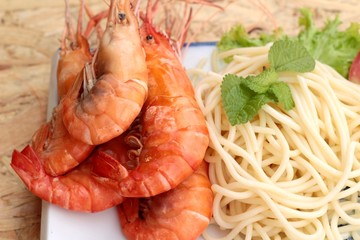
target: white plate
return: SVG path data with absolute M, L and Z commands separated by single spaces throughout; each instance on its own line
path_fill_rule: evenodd
M 41 240 L 88 240 L 111 239 L 115 239 L 119 240 L 126 239 L 123 235 L 120 226 L 115 207 L 98 213 L 83 213 L 66 210 L 47 202 L 43 201 L 42 206 L 41 235 Z M 208 43 L 194 43 L 185 51 L 184 64 L 185 68 L 195 67 L 201 59 L 209 58 L 215 46 L 213 42 Z M 57 101 L 56 72 L 58 57 L 56 53 L 53 60 L 51 75 L 49 99 L 48 100 L 48 118 L 50 118 L 53 107 L 56 106 Z M 208 61 L 206 68 L 210 66 Z

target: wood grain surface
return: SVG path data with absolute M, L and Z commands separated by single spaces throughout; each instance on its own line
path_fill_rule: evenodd
M 21 150 L 31 139 L 32 135 L 46 119 L 46 113 L 50 74 L 51 58 L 58 47 L 64 28 L 64 0 L 0 0 L 0 133 L 0 239 L 22 239 L 31 240 L 40 238 L 41 202 L 38 198 L 29 193 L 22 183 L 9 166 L 13 149 Z M 326 18 L 338 16 L 343 22 L 342 27 L 347 27 L 350 22 L 360 22 L 360 1 L 355 0 L 219 0 L 214 2 L 222 6 L 224 10 L 207 7 L 196 8 L 197 13 L 190 30 L 193 41 L 211 41 L 218 40 L 223 33 L 234 25 L 240 23 L 248 28 L 259 27 L 269 31 L 277 27 L 283 28 L 286 33 L 295 34 L 298 30 L 298 22 L 299 8 L 306 7 L 311 8 L 315 15 L 317 25 L 322 26 Z M 96 12 L 106 8 L 106 0 L 86 0 L 92 10 Z M 79 0 L 70 0 L 72 14 L 76 19 Z

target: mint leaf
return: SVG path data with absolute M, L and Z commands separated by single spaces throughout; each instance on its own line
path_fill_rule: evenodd
M 282 104 L 286 111 L 294 107 L 294 103 L 289 86 L 284 82 L 279 81 L 277 71 L 281 70 L 285 71 L 308 70 L 312 70 L 316 63 L 303 47 L 297 42 L 286 40 L 281 40 L 274 43 L 270 49 L 271 57 L 269 53 L 270 69 L 264 69 L 259 75 L 255 76 L 240 77 L 233 74 L 228 74 L 224 76 L 221 86 L 221 91 L 222 103 L 226 114 L 231 125 L 243 124 L 254 118 L 263 105 L 272 102 L 278 103 Z M 290 60 L 284 56 L 295 50 L 295 56 L 302 56 L 298 58 L 293 56 Z M 312 64 L 307 64 L 306 61 L 310 62 Z
M 244 86 L 245 85 L 252 90 L 257 93 L 266 93 L 269 89 L 272 84 L 278 81 L 278 75 L 273 68 L 271 68 L 265 70 L 258 75 L 256 76 L 250 76 L 246 77 L 247 81 L 243 81 Z
M 243 124 L 253 119 L 258 113 L 262 106 L 271 101 L 267 94 L 258 94 L 254 93 L 250 99 L 244 105 L 242 109 L 242 113 L 238 115 L 238 125 L 239 123 Z
M 284 109 L 288 110 L 295 106 L 294 104 L 289 87 L 284 82 L 280 82 L 275 71 L 271 69 L 264 71 L 257 76 L 240 77 L 233 74 L 228 74 L 224 76 L 221 86 L 221 93 L 223 106 L 229 121 L 231 125 L 243 124 L 254 118 L 263 105 L 272 102 L 279 102 L 284 105 Z
M 263 88 L 254 87 L 257 83 L 263 84 L 264 82 L 263 76 L 259 75 L 260 78 L 252 77 L 252 81 L 249 81 L 249 77 L 245 78 L 230 74 L 225 75 L 221 85 L 221 94 L 223 107 L 230 123 L 233 126 L 237 124 L 243 124 L 253 119 L 258 113 L 262 106 L 270 102 L 278 102 L 282 104 L 287 111 L 294 107 L 294 102 L 292 98 L 290 88 L 286 83 L 278 81 L 274 82 L 269 81 L 269 83 L 267 91 L 260 93 L 253 90 L 254 89 L 261 89 Z M 253 89 L 248 88 L 250 85 Z
M 254 92 L 250 89 L 243 85 L 242 86 L 242 81 L 244 81 L 244 78 L 235 76 L 237 75 L 228 74 L 224 76 L 224 79 L 221 85 L 221 89 L 222 101 L 224 109 L 228 117 L 229 121 L 231 125 L 235 125 L 241 123 L 246 123 L 249 118 L 247 114 L 244 110 L 244 108 L 254 95 Z
M 267 94 L 260 94 L 254 91 L 247 87 L 245 83 L 249 82 L 249 78 L 238 77 L 238 76 L 231 74 L 225 75 L 221 87 L 221 92 L 223 105 L 229 121 L 231 125 L 242 124 L 247 122 L 257 115 L 262 106 L 271 100 L 268 98 Z
M 271 85 L 269 92 L 275 96 L 277 98 L 273 101 L 281 103 L 287 111 L 292 109 L 295 105 L 295 104 L 292 97 L 290 88 L 289 87 L 285 82 L 280 82 L 280 81 Z
M 282 40 L 276 41 L 270 49 L 269 54 L 269 60 L 270 66 L 278 72 L 288 71 L 301 72 L 308 72 L 313 70 L 315 66 L 315 61 L 303 45 L 297 41 L 287 40 Z

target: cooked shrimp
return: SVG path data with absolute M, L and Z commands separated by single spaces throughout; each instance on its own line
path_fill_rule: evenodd
M 50 121 L 42 125 L 32 138 L 31 145 L 36 155 L 40 160 L 46 173 L 53 176 L 57 176 L 65 173 L 76 166 L 81 162 L 87 158 L 95 146 L 87 144 L 73 138 L 64 126 L 62 119 L 63 105 L 61 101 L 54 109 L 52 117 Z M 62 99 L 76 99 L 78 91 L 82 88 L 82 78 L 78 77 L 75 81 L 74 84 L 67 94 Z M 84 74 L 89 71 L 87 66 L 82 74 Z
M 147 83 L 148 75 L 145 60 L 145 54 L 141 44 L 137 19 L 131 9 L 129 0 L 111 0 L 109 13 L 106 28 L 102 37 L 94 59 L 93 57 L 94 72 L 93 76 L 84 80 L 85 86 L 83 92 L 79 92 L 79 97 L 74 101 L 67 99 L 63 101 L 64 106 L 63 111 L 63 122 L 69 133 L 75 138 L 89 144 L 96 145 L 106 142 L 124 132 L 134 120 L 139 113 L 144 103 L 147 93 Z
M 153 197 L 147 198 L 128 198 L 120 205 L 117 208 L 123 233 L 128 239 L 147 240 L 160 240 L 164 239 L 169 240 L 173 239 L 180 240 L 185 240 L 196 239 L 205 229 L 209 224 L 212 213 L 213 195 L 208 175 L 207 163 L 203 161 L 199 168 L 188 178 L 182 182 L 175 188 L 169 191 Z
M 171 45 L 168 38 L 155 30 L 150 21 L 150 2 L 149 0 L 148 14 L 141 29 L 141 34 L 146 56 L 146 63 L 149 70 L 149 90 L 147 99 L 140 117 L 141 130 L 137 134 L 129 134 L 128 138 L 137 139 L 135 146 L 138 150 L 138 165 L 135 170 L 129 171 L 129 176 L 122 180 L 119 192 L 125 197 L 144 197 L 153 196 L 172 189 L 192 174 L 202 161 L 209 143 L 208 132 L 204 117 L 195 99 L 192 85 L 185 71 Z
M 41 160 L 29 145 L 20 152 L 15 150 L 13 153 L 11 166 L 20 177 L 29 190 L 34 194 L 44 200 L 70 210 L 86 212 L 97 212 L 115 206 L 123 201 L 123 197 L 118 192 L 119 184 L 119 180 L 125 177 L 127 172 L 121 164 L 108 153 L 114 151 L 123 151 L 113 143 L 109 145 L 105 145 L 94 151 L 91 156 L 78 166 L 66 174 L 56 177 L 46 174 Z M 123 139 L 119 138 L 115 141 L 120 141 Z M 116 146 L 115 150 L 112 149 Z
M 88 40 L 82 33 L 82 26 L 83 12 L 85 5 L 83 0 L 81 0 L 81 4 L 78 19 L 77 26 L 77 30 L 76 35 L 73 31 L 73 27 L 72 27 L 68 0 L 65 0 L 65 11 L 66 27 L 65 33 L 62 40 L 59 55 L 59 59 L 57 69 L 57 86 L 58 98 L 61 99 L 70 89 L 74 82 L 76 77 L 83 68 L 86 63 L 91 61 L 92 57 Z M 71 41 L 67 44 L 67 40 Z
M 61 101 L 54 110 L 50 121 L 42 125 L 32 138 L 31 146 L 40 160 L 46 173 L 53 176 L 57 176 L 65 173 L 76 166 L 81 162 L 87 158 L 95 146 L 90 145 L 74 138 L 68 132 L 63 123 L 63 104 Z M 68 2 L 66 1 L 66 21 L 68 36 L 64 36 L 63 42 L 63 46 L 60 52 L 60 57 L 57 70 L 58 76 L 58 94 L 60 99 L 65 99 L 69 101 L 76 101 L 78 93 L 82 88 L 83 80 L 83 76 L 92 75 L 88 64 L 85 68 L 86 63 L 92 58 L 87 40 L 81 33 L 81 26 L 82 12 L 85 5 L 81 0 L 81 4 L 78 23 L 78 28 L 76 36 L 72 32 L 72 28 L 70 22 L 69 9 Z M 65 43 L 67 37 L 72 41 L 72 46 L 78 47 L 68 50 Z

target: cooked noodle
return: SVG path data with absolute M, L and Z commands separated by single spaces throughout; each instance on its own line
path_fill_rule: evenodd
M 295 108 L 287 112 L 277 105 L 269 103 L 263 107 L 255 118 L 246 124 L 231 126 L 222 107 L 220 91 L 221 82 L 225 73 L 232 73 L 242 76 L 257 74 L 268 64 L 267 55 L 270 46 L 235 49 L 221 54 L 214 54 L 213 65 L 217 63 L 219 58 L 234 56 L 233 61 L 224 67 L 216 65 L 217 73 L 203 71 L 196 69 L 188 72 L 199 79 L 196 86 L 196 98 L 206 118 L 210 134 L 211 142 L 205 158 L 210 164 L 209 173 L 215 195 L 212 224 L 222 230 L 220 236 L 208 230 L 202 235 L 206 239 L 343 239 L 350 234 L 355 239 L 359 239 L 360 223 L 360 205 L 358 199 L 360 172 L 360 86 L 348 81 L 327 65 L 317 62 L 314 71 L 307 73 L 279 73 L 280 79 L 289 84 L 295 103 Z

